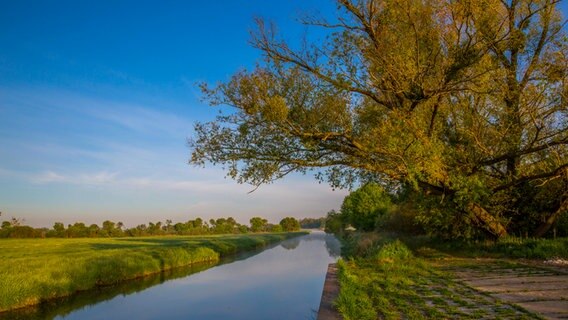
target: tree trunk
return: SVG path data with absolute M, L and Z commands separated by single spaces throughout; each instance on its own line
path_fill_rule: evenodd
M 475 203 L 469 203 L 467 208 L 478 220 L 481 223 L 482 227 L 497 238 L 500 238 L 507 235 L 507 232 L 503 224 L 494 217 L 481 206 Z
M 559 208 L 553 213 L 549 216 L 547 220 L 539 226 L 533 234 L 534 237 L 540 237 L 544 236 L 558 219 L 561 215 L 563 212 L 568 211 L 568 193 L 565 193 L 563 197 L 564 199 L 561 204 Z

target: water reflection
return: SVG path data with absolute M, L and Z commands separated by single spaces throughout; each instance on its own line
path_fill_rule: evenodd
M 327 265 L 336 260 L 340 253 L 340 243 L 332 236 L 316 231 L 308 235 L 286 240 L 261 252 L 251 252 L 224 259 L 220 265 L 203 265 L 177 269 L 171 272 L 126 283 L 115 287 L 85 292 L 63 300 L 20 311 L 9 315 L 9 319 L 211 319 L 313 319 L 319 304 Z

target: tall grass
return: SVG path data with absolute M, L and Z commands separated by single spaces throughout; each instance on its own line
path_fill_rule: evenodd
M 554 258 L 568 259 L 568 238 L 547 239 L 543 239 L 512 237 L 508 237 L 494 241 L 489 240 L 473 241 L 449 241 L 441 240 L 425 237 L 403 237 L 402 240 L 413 249 L 417 249 L 421 247 L 429 247 L 455 256 L 475 258 L 480 257 L 523 259 L 533 259 L 544 260 Z
M 70 295 L 76 292 L 90 289 L 99 286 L 112 285 L 125 280 L 132 279 L 174 268 L 209 261 L 216 261 L 223 256 L 261 247 L 267 244 L 303 234 L 304 233 L 282 233 L 270 234 L 182 237 L 181 236 L 107 239 L 24 239 L 20 240 L 4 239 L 0 240 L 0 312 L 39 303 L 46 300 Z

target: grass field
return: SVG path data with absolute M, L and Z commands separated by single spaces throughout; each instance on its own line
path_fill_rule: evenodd
M 174 268 L 207 261 L 217 261 L 220 257 L 265 246 L 267 244 L 303 234 L 299 233 L 205 236 L 187 236 L 125 238 L 41 239 L 0 239 L 0 312 L 39 303 L 46 300 L 69 295 L 98 286 L 112 285 L 125 280 L 132 279 Z

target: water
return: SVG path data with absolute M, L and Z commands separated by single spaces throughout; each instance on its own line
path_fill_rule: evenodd
M 286 240 L 263 251 L 250 253 L 230 258 L 217 265 L 203 265 L 179 269 L 172 272 L 125 283 L 120 286 L 82 293 L 71 298 L 43 305 L 14 314 L 12 318 L 63 319 L 220 319 L 315 319 L 319 305 L 328 264 L 336 261 L 340 253 L 339 242 L 332 236 L 316 231 L 308 235 Z

